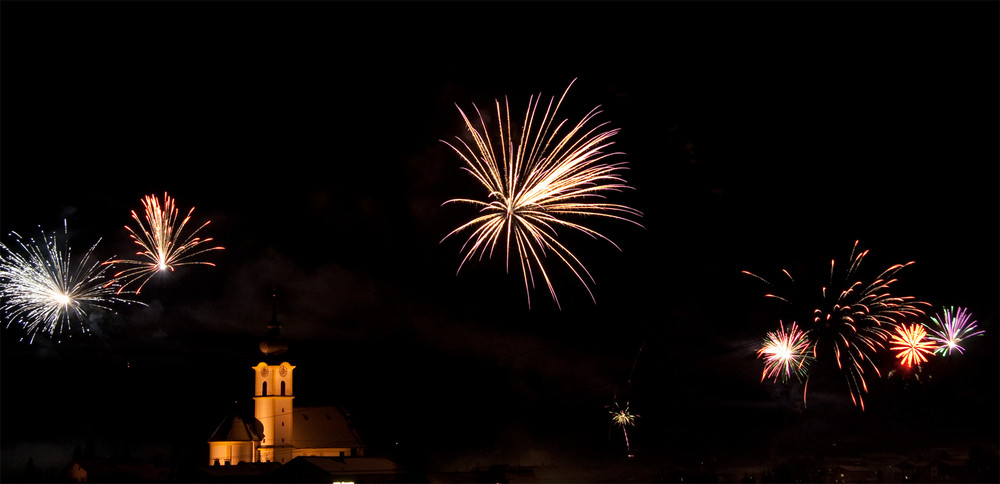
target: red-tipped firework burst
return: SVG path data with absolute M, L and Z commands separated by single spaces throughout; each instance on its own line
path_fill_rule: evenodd
M 105 263 L 132 266 L 117 273 L 113 276 L 123 282 L 120 291 L 133 284 L 139 283 L 135 292 L 139 293 L 146 283 L 155 275 L 161 271 L 169 270 L 173 271 L 175 267 L 186 265 L 215 265 L 215 263 L 191 259 L 206 252 L 224 249 L 220 246 L 202 247 L 214 239 L 197 237 L 197 234 L 211 222 L 207 221 L 185 236 L 183 232 L 189 223 L 195 207 L 190 209 L 186 216 L 178 222 L 178 211 L 173 198 L 164 192 L 163 203 L 154 195 L 147 195 L 142 201 L 145 210 L 143 219 L 133 210 L 131 215 L 138 225 L 137 230 L 125 225 L 132 241 L 142 249 L 135 254 L 141 259 L 117 259 Z

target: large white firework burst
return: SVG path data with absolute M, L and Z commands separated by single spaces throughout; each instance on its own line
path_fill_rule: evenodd
M 445 141 L 465 162 L 464 168 L 485 188 L 483 199 L 456 198 L 444 202 L 468 204 L 479 208 L 479 215 L 448 233 L 442 240 L 467 229 L 471 232 L 460 250 L 464 253 L 458 271 L 473 257 L 492 256 L 498 245 L 502 245 L 506 253 L 506 265 L 508 272 L 512 254 L 519 261 L 529 305 L 537 271 L 558 307 L 559 301 L 543 259 L 552 255 L 563 262 L 583 285 L 596 304 L 590 284 L 596 282 L 584 265 L 560 239 L 557 229 L 581 232 L 591 237 L 605 240 L 621 250 L 612 240 L 581 222 L 589 216 L 627 221 L 639 225 L 633 218 L 641 217 L 641 212 L 626 205 L 607 202 L 607 195 L 630 187 L 622 176 L 627 167 L 625 162 L 609 163 L 607 158 L 623 153 L 606 151 L 613 145 L 611 138 L 620 130 L 607 128 L 608 122 L 588 126 L 601 111 L 597 106 L 573 126 L 565 120 L 555 123 L 556 115 L 571 86 L 572 81 L 557 103 L 552 97 L 539 118 L 540 96 L 530 98 L 523 120 L 518 127 L 511 121 L 509 102 L 496 100 L 497 133 L 492 136 L 482 113 L 475 107 L 479 122 L 475 123 L 458 108 L 474 141 L 473 147 L 456 135 L 456 145 Z
M 73 330 L 88 332 L 88 312 L 97 308 L 109 310 L 114 303 L 138 303 L 122 295 L 115 279 L 106 275 L 111 266 L 96 259 L 93 253 L 100 239 L 77 260 L 73 260 L 68 240 L 68 231 L 64 220 L 64 239 L 61 245 L 55 233 L 48 235 L 43 231 L 38 240 L 22 238 L 18 233 L 12 233 L 17 243 L 14 249 L 0 243 L 0 298 L 6 326 L 21 325 L 32 343 L 38 333 L 58 336 Z

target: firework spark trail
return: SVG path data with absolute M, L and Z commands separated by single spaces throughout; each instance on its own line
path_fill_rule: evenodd
M 959 307 L 957 310 L 953 307 L 943 309 L 941 313 L 930 317 L 937 328 L 932 327 L 929 339 L 939 345 L 933 352 L 942 356 L 950 356 L 953 350 L 963 354 L 965 349 L 959 344 L 966 339 L 984 334 L 983 330 L 977 330 L 976 322 L 966 308 Z
M 935 343 L 927 339 L 925 327 L 921 324 L 901 324 L 896 327 L 896 334 L 892 335 L 891 343 L 895 346 L 891 346 L 890 349 L 897 352 L 897 358 L 900 359 L 904 367 L 909 368 L 927 361 L 927 356 L 932 354 L 935 349 Z
M 625 439 L 627 449 L 630 453 L 630 445 L 627 432 L 627 426 L 635 426 L 635 422 L 639 415 L 631 414 L 629 411 L 629 405 L 627 402 L 625 408 L 620 408 L 616 400 L 614 404 L 614 409 L 610 411 L 612 418 L 612 422 L 622 428 Z
M 857 273 L 869 250 L 858 252 L 858 241 L 854 242 L 845 273 L 838 277 L 836 260 L 831 260 L 828 283 L 820 288 L 820 298 L 812 311 L 811 326 L 803 329 L 810 341 L 813 359 L 827 358 L 826 354 L 831 354 L 839 371 L 843 372 L 853 403 L 864 409 L 863 395 L 868 392 L 865 376 L 867 370 L 881 377 L 874 355 L 885 347 L 885 343 L 891 334 L 890 328 L 895 328 L 902 319 L 919 318 L 925 315 L 921 307 L 929 305 L 912 297 L 901 297 L 890 294 L 888 289 L 897 281 L 895 277 L 898 271 L 915 263 L 895 264 L 886 269 L 868 284 L 860 280 Z M 792 305 L 792 298 L 768 293 L 766 297 L 777 299 Z M 768 280 L 747 271 L 742 272 L 773 286 Z M 795 280 L 787 270 L 782 270 L 784 274 L 794 286 Z
M 138 294 L 148 281 L 158 272 L 185 265 L 204 265 L 215 266 L 212 262 L 190 260 L 191 258 L 209 251 L 222 250 L 221 246 L 202 248 L 198 247 L 212 241 L 212 238 L 201 238 L 196 236 L 210 221 L 206 222 L 186 236 L 182 235 L 195 209 L 192 207 L 184 218 L 178 223 L 178 210 L 173 199 L 165 192 L 162 205 L 156 196 L 148 195 L 142 199 L 146 217 L 142 218 L 133 210 L 131 215 L 138 225 L 138 230 L 125 225 L 132 241 L 142 249 L 136 253 L 142 260 L 130 259 L 109 260 L 106 264 L 119 264 L 132 266 L 115 274 L 114 277 L 122 281 L 119 291 L 137 282 L 139 287 L 134 291 Z
M 798 328 L 797 323 L 793 321 L 787 332 L 783 324 L 779 321 L 780 327 L 778 331 L 767 333 L 762 347 L 757 351 L 758 357 L 763 358 L 765 363 L 761 381 L 769 377 L 784 382 L 794 375 L 801 381 L 808 373 L 808 365 L 812 358 L 810 354 L 810 342 L 806 334 Z
M 856 278 L 858 269 L 869 251 L 858 252 L 858 240 L 851 251 L 849 268 L 840 282 L 847 287 L 839 292 L 835 290 L 835 261 L 831 260 L 829 287 L 822 287 L 823 300 L 828 304 L 822 309 L 814 309 L 814 320 L 816 340 L 823 339 L 828 347 L 832 348 L 839 369 L 847 368 L 844 375 L 851 391 L 852 400 L 864 410 L 863 394 L 868 391 L 865 375 L 866 368 L 881 376 L 873 355 L 881 349 L 891 333 L 889 329 L 893 327 L 903 318 L 920 318 L 926 313 L 918 307 L 927 304 L 910 297 L 895 297 L 888 292 L 897 272 L 915 263 L 894 264 L 879 274 L 873 282 L 866 284 Z M 818 357 L 819 343 L 814 348 L 814 356 Z M 838 294 L 831 304 L 829 296 L 834 293 Z
M 25 240 L 19 234 L 13 233 L 21 250 L 16 252 L 0 242 L 0 297 L 7 327 L 16 324 L 21 325 L 30 337 L 29 342 L 33 342 L 36 335 L 42 333 L 57 336 L 71 328 L 74 323 L 80 324 L 84 332 L 90 331 L 86 324 L 88 309 L 97 308 L 110 310 L 113 303 L 142 303 L 120 296 L 117 279 L 107 277 L 108 265 L 93 258 L 93 253 L 100 239 L 89 249 L 77 263 L 73 264 L 68 239 L 68 230 L 64 221 L 65 244 L 60 248 L 54 232 L 49 238 L 43 230 L 39 242 L 32 239 Z
M 592 238 L 605 240 L 621 251 L 608 237 L 586 226 L 563 218 L 595 216 L 626 221 L 641 226 L 629 217 L 641 217 L 641 212 L 625 205 L 605 202 L 606 194 L 630 188 L 620 173 L 627 169 L 625 163 L 606 163 L 605 158 L 623 153 L 603 151 L 614 143 L 609 140 L 620 130 L 606 129 L 607 121 L 589 129 L 587 125 L 601 112 L 599 106 L 594 108 L 578 123 L 564 132 L 566 119 L 553 126 L 556 114 L 571 86 L 572 81 L 556 104 L 553 96 L 537 124 L 536 119 L 541 98 L 530 97 L 518 140 L 515 144 L 509 102 L 496 101 L 498 138 L 495 145 L 480 109 L 473 105 L 479 118 L 480 131 L 462 109 L 458 109 L 474 141 L 475 149 L 456 135 L 457 144 L 441 140 L 454 150 L 465 163 L 463 169 L 473 176 L 486 190 L 485 200 L 455 198 L 443 203 L 463 203 L 479 207 L 480 215 L 448 233 L 441 241 L 466 230 L 471 232 L 459 251 L 464 254 L 456 273 L 472 258 L 492 257 L 497 246 L 502 243 L 506 253 L 505 267 L 509 273 L 511 253 L 515 252 L 520 265 L 529 307 L 537 270 L 557 307 L 560 301 L 542 259 L 553 254 L 566 265 L 596 303 L 588 282 L 595 283 L 594 278 L 579 259 L 557 239 L 557 228 L 565 228 L 584 233 Z
M 641 353 L 645 346 L 645 342 L 643 342 L 638 351 L 634 359 L 632 367 L 628 378 L 626 384 L 631 385 L 633 375 L 638 362 L 639 357 Z

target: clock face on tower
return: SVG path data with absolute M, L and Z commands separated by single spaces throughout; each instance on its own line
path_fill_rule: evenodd
M 261 377 L 266 379 L 269 373 L 269 368 L 265 366 L 260 371 Z
M 281 366 L 279 370 L 279 375 L 282 377 L 286 377 L 288 372 L 287 369 L 287 367 L 283 366 Z

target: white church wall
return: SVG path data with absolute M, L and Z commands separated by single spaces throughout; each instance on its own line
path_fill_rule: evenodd
M 226 464 L 235 465 L 241 462 L 253 462 L 254 453 L 252 442 L 230 441 L 223 441 L 219 442 L 211 442 L 209 450 L 209 461 L 211 465 L 215 465 L 216 460 L 221 466 Z

